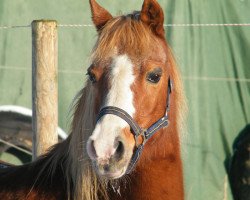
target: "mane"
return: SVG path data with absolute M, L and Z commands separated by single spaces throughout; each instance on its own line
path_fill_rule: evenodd
M 149 27 L 139 20 L 138 21 L 139 12 L 135 12 L 132 14 L 117 17 L 112 19 L 105 25 L 101 31 L 98 39 L 93 49 L 92 54 L 92 60 L 97 62 L 100 61 L 104 62 L 115 54 L 122 54 L 125 52 L 131 58 L 136 61 L 141 61 L 137 59 L 143 59 L 154 46 L 157 45 L 158 41 L 151 31 Z
M 187 102 L 184 91 L 183 83 L 177 63 L 173 55 L 171 48 L 168 45 L 168 61 L 171 67 L 171 79 L 173 79 L 173 85 L 174 83 L 173 89 L 176 96 L 175 100 L 176 106 L 176 114 L 177 128 L 179 134 L 180 140 L 181 143 L 185 141 L 186 137 L 187 130 L 186 123 L 185 123 L 188 111 Z
M 70 163 L 70 168 L 73 184 L 73 194 L 75 200 L 82 199 L 90 200 L 99 199 L 98 196 L 102 196 L 104 199 L 108 199 L 106 188 L 106 184 L 105 180 L 99 180 L 92 168 L 91 162 L 87 154 L 86 147 L 86 143 L 94 128 L 95 124 L 96 117 L 94 113 L 94 100 L 95 96 L 90 83 L 88 82 L 85 88 L 80 92 L 79 97 L 75 105 L 75 109 L 73 121 L 72 126 L 72 136 L 70 141 L 69 152 L 70 153 L 68 162 Z
M 68 199 L 72 198 L 76 200 L 86 199 L 85 200 L 108 199 L 108 181 L 98 177 L 91 166 L 91 162 L 87 154 L 86 147 L 86 143 L 94 128 L 96 119 L 94 102 L 95 95 L 90 82 L 87 81 L 86 85 L 78 95 L 74 108 L 74 115 L 71 130 L 71 134 L 66 141 L 61 144 L 59 148 L 54 149 L 49 160 L 44 165 L 43 170 L 47 166 L 51 165 L 50 171 L 53 174 L 57 165 L 62 165 L 67 185 Z M 126 52 L 135 59 L 143 60 L 150 48 L 152 49 L 160 41 L 153 34 L 148 27 L 138 20 L 138 11 L 132 14 L 124 16 L 120 16 L 109 21 L 101 31 L 95 46 L 94 46 L 91 57 L 94 62 L 107 61 L 112 56 L 114 52 L 119 50 L 119 54 Z M 177 116 L 177 124 L 179 131 L 181 131 L 186 111 L 186 107 L 182 84 L 176 64 L 170 48 L 167 45 L 168 61 L 171 67 L 171 71 L 170 72 L 174 82 L 174 87 Z

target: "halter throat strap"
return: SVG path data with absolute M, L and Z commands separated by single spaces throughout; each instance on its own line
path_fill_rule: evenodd
M 145 129 L 141 128 L 127 112 L 117 107 L 111 106 L 103 107 L 100 111 L 97 117 L 97 123 L 104 115 L 108 114 L 115 115 L 121 118 L 128 123 L 134 136 L 136 144 L 136 148 L 126 172 L 128 174 L 131 172 L 137 162 L 146 143 L 157 131 L 164 127 L 168 126 L 169 123 L 168 118 L 168 113 L 170 110 L 170 95 L 172 91 L 173 87 L 173 83 L 169 77 L 168 83 L 167 98 L 166 107 L 166 111 L 164 116 L 158 120 L 147 129 Z M 143 141 L 142 143 L 139 143 L 138 140 L 139 137 L 142 137 Z

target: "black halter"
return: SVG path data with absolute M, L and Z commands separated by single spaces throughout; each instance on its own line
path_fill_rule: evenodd
M 167 101 L 166 108 L 166 112 L 164 116 L 157 121 L 147 129 L 144 129 L 139 126 L 127 112 L 117 107 L 112 106 L 108 106 L 101 109 L 98 115 L 97 120 L 97 121 L 102 117 L 107 114 L 110 114 L 115 115 L 121 118 L 127 122 L 129 124 L 133 134 L 135 138 L 136 145 L 136 149 L 133 155 L 129 165 L 126 172 L 128 175 L 134 167 L 138 160 L 146 142 L 149 139 L 160 129 L 169 125 L 168 117 L 168 113 L 170 109 L 170 94 L 173 88 L 173 85 L 171 79 L 169 78 L 168 82 Z M 140 144 L 138 144 L 138 138 L 141 136 L 143 138 L 143 142 Z

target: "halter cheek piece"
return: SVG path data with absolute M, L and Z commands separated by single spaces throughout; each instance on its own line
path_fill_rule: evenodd
M 172 91 L 173 87 L 173 83 L 169 77 L 168 83 L 167 100 L 166 108 L 166 112 L 164 116 L 157 121 L 147 129 L 144 129 L 139 126 L 127 112 L 117 107 L 112 106 L 108 106 L 101 109 L 98 115 L 97 120 L 97 121 L 105 115 L 108 114 L 116 115 L 124 120 L 129 124 L 133 134 L 135 138 L 136 146 L 136 150 L 135 150 L 129 165 L 127 169 L 126 174 L 129 174 L 132 170 L 137 162 L 140 156 L 146 142 L 160 129 L 169 125 L 168 117 L 168 113 L 170 109 L 170 95 Z M 139 136 L 143 138 L 143 142 L 139 145 L 138 140 Z

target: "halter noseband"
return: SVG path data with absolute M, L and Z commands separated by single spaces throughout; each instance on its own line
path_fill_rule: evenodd
M 173 87 L 173 83 L 169 77 L 168 83 L 167 100 L 166 108 L 166 112 L 164 116 L 158 120 L 152 125 L 147 129 L 144 129 L 139 126 L 127 112 L 117 107 L 111 106 L 103 107 L 100 111 L 97 117 L 97 121 L 105 115 L 108 114 L 116 115 L 124 120 L 129 124 L 133 134 L 135 138 L 136 145 L 136 149 L 133 155 L 129 165 L 127 169 L 126 174 L 129 174 L 132 170 L 137 162 L 140 156 L 146 142 L 160 129 L 169 125 L 168 117 L 168 113 L 170 109 L 170 95 L 172 91 Z M 140 145 L 138 142 L 138 138 L 141 136 L 143 139 L 143 141 Z

